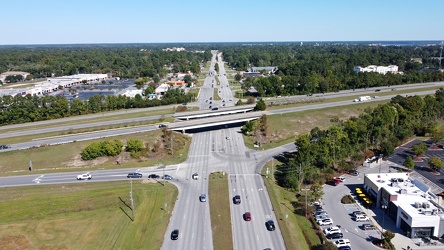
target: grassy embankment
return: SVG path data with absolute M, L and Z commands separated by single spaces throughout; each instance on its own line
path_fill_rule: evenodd
M 133 181 L 134 215 L 131 206 L 131 202 L 129 197 L 130 185 L 129 181 L 87 183 L 56 185 L 50 185 L 3 189 L 0 201 L 0 249 L 160 249 L 171 212 L 163 209 L 166 202 L 168 208 L 173 208 L 179 191 L 171 184 L 164 186 L 159 183 L 146 183 L 146 180 Z
M 268 128 L 270 136 L 265 143 L 263 142 L 262 148 L 267 149 L 272 148 L 293 142 L 298 135 L 311 132 L 309 131 L 315 127 L 319 127 L 321 129 L 325 129 L 332 125 L 331 119 L 336 117 L 342 120 L 347 119 L 352 116 L 358 116 L 367 107 L 375 107 L 381 104 L 389 102 L 387 101 L 379 101 L 381 102 L 358 103 L 345 106 L 331 107 L 322 109 L 302 111 L 291 113 L 286 113 L 267 116 L 269 126 Z M 247 147 L 252 148 L 257 138 L 253 136 L 244 136 L 245 143 Z
M 313 246 L 320 244 L 320 241 L 314 230 L 310 221 L 304 216 L 297 212 L 304 204 L 298 201 L 294 192 L 289 191 L 277 185 L 271 173 L 267 179 L 266 171 L 267 167 L 270 171 L 272 167 L 269 161 L 264 167 L 262 171 L 263 177 L 275 214 L 278 219 L 279 227 L 282 233 L 284 240 L 287 249 L 299 249 L 297 250 L 309 249 Z
M 233 242 L 231 218 L 230 209 L 230 202 L 228 182 L 228 176 L 221 173 L 212 173 L 209 177 L 209 191 L 210 213 L 212 230 L 213 240 L 213 246 L 215 250 L 228 250 L 233 249 Z
M 147 152 L 145 157 L 140 159 L 132 159 L 127 152 L 122 152 L 120 156 L 112 157 L 100 157 L 95 160 L 87 161 L 81 160 L 80 155 L 81 150 L 93 142 L 98 141 L 102 141 L 105 139 L 100 139 L 84 141 L 60 145 L 5 152 L 1 152 L 0 171 L 0 176 L 4 176 L 30 174 L 40 174 L 52 172 L 91 171 L 101 169 L 126 168 L 137 168 L 162 164 L 168 165 L 175 164 L 186 161 L 191 138 L 185 135 L 178 133 L 174 133 L 173 140 L 173 156 L 162 151 L 155 153 L 151 151 Z M 119 139 L 126 145 L 126 141 L 130 139 L 137 139 L 142 141 L 146 147 L 146 145 L 153 147 L 157 140 L 160 140 L 162 132 L 159 130 L 113 137 L 104 140 Z M 28 166 L 32 159 L 33 171 L 29 173 Z

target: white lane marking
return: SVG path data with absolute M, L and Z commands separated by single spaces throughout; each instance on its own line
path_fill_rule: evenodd
M 45 177 L 43 176 L 45 175 L 42 175 L 38 177 L 33 180 L 33 182 L 38 183 L 36 184 L 40 183 L 41 178 Z
M 180 163 L 177 167 L 176 171 L 179 171 L 180 167 Z
M 356 232 L 358 232 L 358 230 L 359 229 L 355 228 Z

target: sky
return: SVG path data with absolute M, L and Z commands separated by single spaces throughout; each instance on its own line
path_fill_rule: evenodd
M 33 44 L 79 44 L 102 43 L 154 43 L 231 42 L 328 41 L 383 41 L 416 40 L 444 40 L 444 0 L 438 0 L 307 0 L 217 0 L 190 0 L 186 1 L 172 0 L 17 0 L 6 0 L 1 4 L 2 10 L 0 17 L 0 45 Z

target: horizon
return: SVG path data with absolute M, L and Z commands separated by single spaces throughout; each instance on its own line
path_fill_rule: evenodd
M 20 1 L 8 1 L 2 4 L 5 13 L 0 16 L 0 21 L 3 25 L 0 45 L 48 45 L 71 44 L 100 44 L 195 43 L 241 43 L 245 41 L 252 43 L 275 41 L 284 42 L 297 41 L 301 42 L 352 41 L 439 41 L 444 40 L 444 33 L 437 27 L 442 23 L 440 10 L 444 8 L 444 1 L 431 0 L 422 5 L 415 0 L 393 1 L 376 0 L 370 1 L 360 1 L 344 0 L 337 2 L 322 0 L 315 1 L 293 0 L 280 0 L 272 4 L 268 1 L 260 0 L 247 0 L 241 1 L 227 0 L 222 4 L 200 0 L 185 3 L 175 0 L 156 2 L 149 2 L 137 0 L 128 0 L 124 2 L 115 0 L 97 0 L 93 1 L 79 0 L 75 2 L 50 0 L 35 1 L 24 0 Z
M 429 43 L 427 45 L 439 45 L 444 42 L 444 38 L 443 40 L 372 40 L 338 41 L 274 41 L 250 41 L 228 42 L 144 42 L 146 43 L 138 42 L 106 43 L 76 43 L 42 44 L 0 44 L 0 47 L 15 46 L 69 46 L 96 45 L 182 45 L 205 44 L 245 44 L 243 45 L 258 44 L 258 45 L 265 44 L 267 45 L 272 44 L 283 44 L 287 43 L 294 44 L 308 45 L 319 44 L 326 44 L 349 43 L 363 44 L 388 45 L 386 43 L 413 43 L 411 45 L 418 45 L 416 43 Z M 396 46 L 401 46 L 399 45 L 393 45 Z

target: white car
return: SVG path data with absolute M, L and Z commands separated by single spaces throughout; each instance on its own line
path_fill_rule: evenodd
M 82 174 L 77 176 L 77 180 L 86 180 L 86 179 L 90 180 L 92 178 L 91 174 L 87 173 L 86 174 Z
M 348 239 L 340 239 L 335 241 L 335 245 L 339 248 L 340 247 L 347 246 L 351 246 L 350 244 L 350 240 Z
M 334 226 L 324 229 L 324 234 L 329 235 L 327 234 L 338 233 L 342 233 L 339 227 L 335 226 Z
M 329 218 L 327 218 L 323 220 L 319 220 L 318 223 L 320 226 L 331 225 L 333 224 L 333 220 Z

